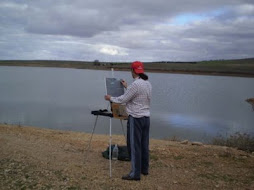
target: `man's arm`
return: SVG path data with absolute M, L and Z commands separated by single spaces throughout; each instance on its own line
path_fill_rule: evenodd
M 129 86 L 124 94 L 118 97 L 113 97 L 109 95 L 107 95 L 103 98 L 105 98 L 105 100 L 111 101 L 115 103 L 126 103 L 135 97 L 136 94 L 138 89 L 137 88 L 136 84 L 133 84 Z

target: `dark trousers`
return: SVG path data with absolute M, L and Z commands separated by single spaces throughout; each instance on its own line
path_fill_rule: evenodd
M 128 117 L 127 128 L 127 144 L 128 150 L 131 160 L 131 168 L 130 177 L 139 178 L 141 173 L 148 173 L 149 165 L 149 134 L 150 122 L 150 118 L 148 117 L 135 118 L 131 116 Z

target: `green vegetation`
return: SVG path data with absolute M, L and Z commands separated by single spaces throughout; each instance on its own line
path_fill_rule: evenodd
M 246 151 L 249 152 L 254 152 L 254 138 L 247 134 L 235 133 L 236 134 L 232 135 L 228 138 L 224 138 L 220 136 L 213 139 L 212 144 L 214 145 L 218 145 L 237 148 L 240 150 Z
M 180 160 L 184 159 L 184 157 L 180 155 L 181 156 L 174 156 L 175 161 L 176 160 Z
M 225 175 L 210 173 L 203 173 L 198 175 L 198 176 L 202 178 L 205 178 L 209 180 L 219 181 L 223 181 L 226 182 L 231 183 L 237 180 L 232 176 L 230 175 Z
M 181 141 L 180 137 L 174 136 L 170 136 L 172 137 L 168 137 L 164 138 L 164 140 L 171 141 L 180 142 Z
M 158 155 L 155 154 L 157 153 L 150 151 L 150 159 L 156 161 L 159 159 Z
M 147 72 L 158 72 L 181 73 L 203 74 L 216 75 L 228 75 L 239 76 L 254 77 L 254 57 L 249 59 L 229 60 L 214 60 L 210 61 L 190 62 L 170 62 L 166 61 L 154 62 L 145 62 L 145 68 Z M 130 66 L 130 62 L 100 62 L 98 59 L 92 62 L 84 61 L 64 61 L 42 60 L 2 60 L 0 62 L 0 66 L 24 66 L 47 67 L 55 67 L 70 68 L 85 69 L 89 69 L 110 70 L 112 67 L 116 70 L 125 70 L 123 71 L 129 70 Z
M 42 60 L 7 60 L 5 60 L 0 61 L 0 66 L 22 66 L 41 67 L 54 67 L 69 68 L 88 69 L 97 68 L 95 67 L 93 62 L 89 62 L 73 61 L 60 61 Z
M 207 167 L 213 167 L 214 165 L 215 164 L 209 161 L 203 161 L 205 162 L 201 162 L 201 164 Z

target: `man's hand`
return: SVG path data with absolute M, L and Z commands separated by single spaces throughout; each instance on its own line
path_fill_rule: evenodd
M 104 98 L 105 100 L 110 101 L 111 96 L 109 95 L 105 95 Z
M 121 82 L 124 87 L 127 88 L 127 82 L 122 79 L 121 78 Z

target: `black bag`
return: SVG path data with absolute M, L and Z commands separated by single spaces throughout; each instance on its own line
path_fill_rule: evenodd
M 129 156 L 127 146 L 118 146 L 118 151 L 119 149 L 118 156 L 118 160 L 125 161 L 130 161 L 130 157 Z M 107 150 L 102 152 L 102 156 L 107 159 L 109 159 L 109 148 L 108 146 Z M 111 158 L 112 160 L 112 155 L 113 149 L 115 145 L 111 145 Z

